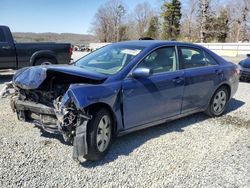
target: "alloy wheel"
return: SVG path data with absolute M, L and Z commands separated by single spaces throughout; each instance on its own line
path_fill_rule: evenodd
M 213 103 L 212 106 L 213 110 L 216 114 L 220 114 L 224 109 L 227 101 L 227 96 L 225 91 L 224 90 L 220 90 L 214 97 Z
M 98 125 L 97 132 L 97 138 L 96 136 L 97 146 L 98 150 L 101 152 L 105 151 L 109 144 L 111 136 L 111 121 L 109 117 L 109 116 L 106 115 L 102 117 Z

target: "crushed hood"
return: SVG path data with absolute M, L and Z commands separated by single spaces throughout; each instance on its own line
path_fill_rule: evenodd
M 13 83 L 17 86 L 24 89 L 35 89 L 39 87 L 49 76 L 50 75 L 56 74 L 67 75 L 67 78 L 71 76 L 74 77 L 85 78 L 88 80 L 100 82 L 106 79 L 107 77 L 106 75 L 95 72 L 94 72 L 81 68 L 71 65 L 62 65 L 64 66 L 56 65 L 42 65 L 44 66 L 39 66 L 29 67 L 23 68 L 17 71 L 15 75 L 13 77 Z

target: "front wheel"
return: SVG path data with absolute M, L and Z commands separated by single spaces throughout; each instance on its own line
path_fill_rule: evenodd
M 217 117 L 223 114 L 224 111 L 229 98 L 229 93 L 226 87 L 222 87 L 218 89 L 213 96 L 208 107 L 206 111 L 206 114 L 212 117 Z
M 88 123 L 87 132 L 88 153 L 88 154 L 84 156 L 85 159 L 94 161 L 102 159 L 106 154 L 107 153 L 111 143 L 112 133 L 113 122 L 110 114 L 109 111 L 104 108 L 101 109 L 96 111 L 93 115 L 93 119 Z

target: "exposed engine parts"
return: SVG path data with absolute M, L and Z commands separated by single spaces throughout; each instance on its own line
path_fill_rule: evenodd
M 53 107 L 53 102 L 57 97 L 61 96 L 65 93 L 69 86 L 67 85 L 55 85 L 52 87 L 48 87 L 48 89 L 44 90 L 21 90 L 21 91 L 26 97 L 27 98 L 31 101 L 47 105 Z
M 61 103 L 62 97 L 66 92 L 70 84 L 62 84 L 60 85 L 53 82 L 55 80 L 51 79 L 48 86 L 43 85 L 43 87 L 39 89 L 33 90 L 27 90 L 17 87 L 10 82 L 6 85 L 4 89 L 1 93 L 1 97 L 6 97 L 11 94 L 11 107 L 17 114 L 18 119 L 22 121 L 26 121 L 31 122 L 37 126 L 48 132 L 58 134 L 58 133 L 62 134 L 65 141 L 73 144 L 73 159 L 79 161 L 87 154 L 88 150 L 86 138 L 87 123 L 91 119 L 90 115 L 82 109 L 77 109 L 74 103 L 70 100 L 63 104 Z
M 73 138 L 75 135 L 75 128 L 76 130 L 78 112 L 74 107 L 72 103 L 68 106 L 63 108 L 61 107 L 60 98 L 62 97 L 58 97 L 54 102 L 55 109 L 57 120 L 58 118 L 58 128 L 61 132 L 63 135 L 65 141 L 67 141 L 72 142 Z
M 88 121 L 93 118 L 84 111 L 76 108 L 73 102 L 72 101 L 68 101 L 66 102 L 67 106 L 62 106 L 61 101 L 61 97 L 58 97 L 54 102 L 55 110 L 58 121 L 58 128 L 62 134 L 64 138 L 65 141 L 73 143 L 73 159 L 76 160 L 81 161 L 82 157 L 87 154 L 88 149 L 87 145 L 86 136 L 87 125 Z

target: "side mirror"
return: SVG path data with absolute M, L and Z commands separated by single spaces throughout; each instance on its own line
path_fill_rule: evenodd
M 250 56 L 250 54 L 247 54 L 248 59 Z
M 150 77 L 148 76 L 152 75 L 152 70 L 148 68 L 136 68 L 132 73 L 132 77 L 137 78 L 141 78 Z

